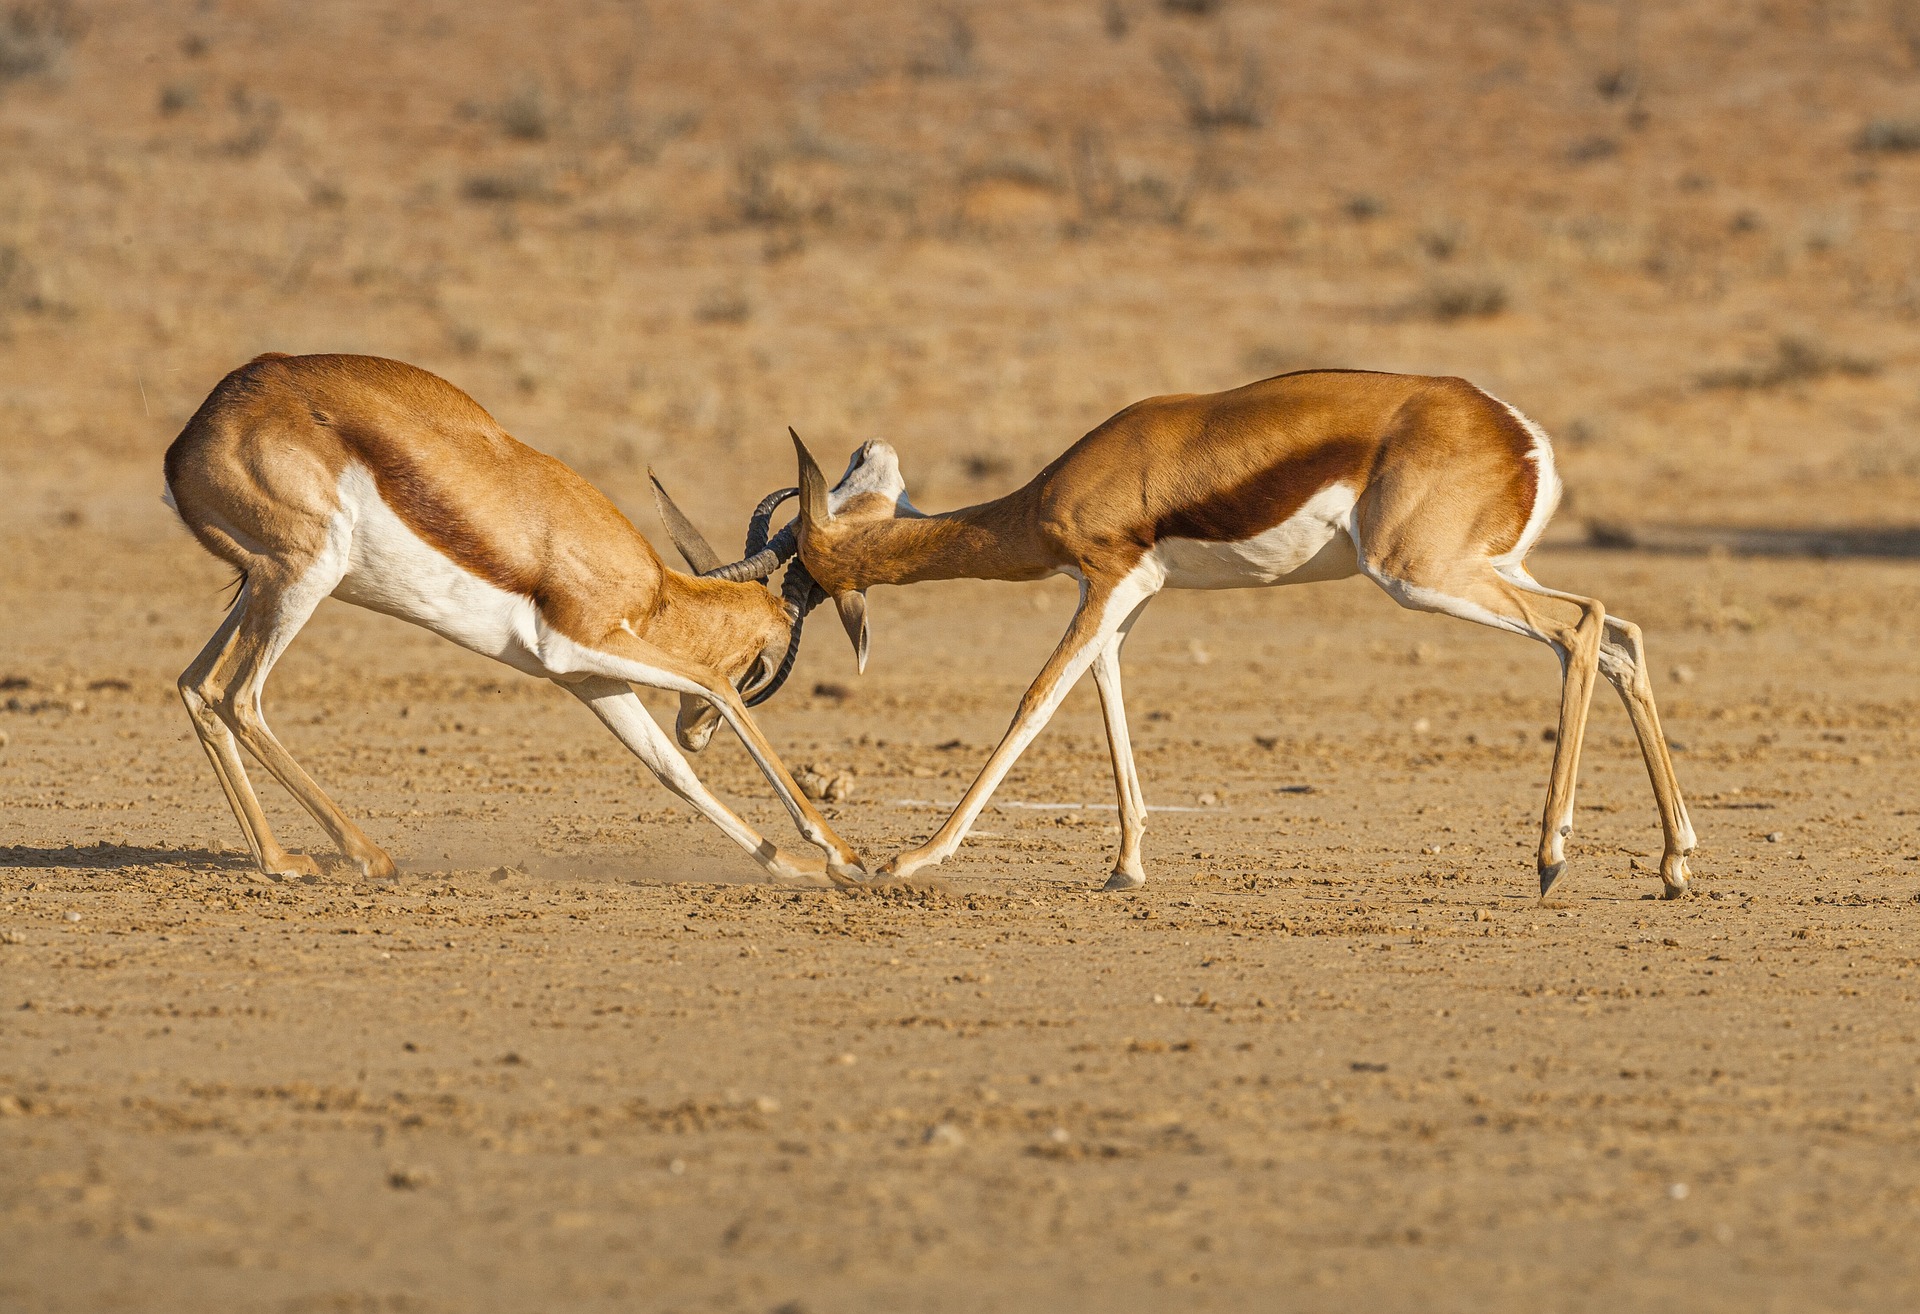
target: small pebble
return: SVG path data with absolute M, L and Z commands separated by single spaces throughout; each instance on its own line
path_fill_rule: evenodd
M 683 1159 L 675 1158 L 667 1165 L 667 1170 L 671 1175 L 678 1176 L 683 1176 L 688 1168 Z
M 1063 1127 L 1055 1127 L 1048 1134 L 1048 1139 L 1055 1144 L 1066 1144 L 1070 1139 L 1070 1133 Z
M 1784 838 L 1784 832 L 1778 831 L 1768 833 L 1765 837 L 1766 841 L 1770 843 L 1780 843 Z
M 1667 1192 L 1670 1199 L 1677 1201 L 1685 1200 L 1690 1195 L 1690 1187 L 1685 1183 L 1673 1183 L 1668 1188 Z
M 1683 685 L 1692 683 L 1695 678 L 1695 674 L 1691 667 L 1683 664 L 1672 667 L 1671 679 L 1677 684 Z
M 928 1128 L 923 1137 L 923 1142 L 929 1146 L 941 1148 L 957 1148 L 965 1143 L 964 1134 L 951 1123 L 942 1123 Z
M 69 910 L 64 914 L 64 920 L 69 923 L 79 923 L 82 919 L 82 914 L 77 911 Z

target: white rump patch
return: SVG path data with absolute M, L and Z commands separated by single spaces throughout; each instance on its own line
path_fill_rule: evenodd
M 1532 442 L 1531 455 L 1536 465 L 1537 477 L 1535 498 L 1526 523 L 1514 548 L 1494 561 L 1496 569 L 1517 564 L 1525 559 L 1544 532 L 1562 497 L 1563 485 L 1558 475 L 1549 437 L 1541 427 L 1512 405 L 1482 390 L 1483 394 L 1507 411 L 1527 432 Z
M 1318 491 L 1286 521 L 1249 539 L 1238 541 L 1212 541 L 1182 538 L 1162 538 L 1153 551 L 1166 571 L 1166 587 L 1187 589 L 1217 589 L 1312 582 L 1345 578 L 1359 572 L 1359 563 L 1348 525 L 1358 492 L 1345 483 L 1334 483 Z

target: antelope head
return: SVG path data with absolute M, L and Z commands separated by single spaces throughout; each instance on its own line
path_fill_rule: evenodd
M 778 599 L 769 598 L 778 614 L 777 622 L 762 632 L 762 642 L 729 646 L 730 657 L 722 663 L 722 672 L 752 708 L 770 699 L 789 677 L 799 649 L 806 615 L 823 596 L 797 559 L 797 537 L 792 525 L 770 537 L 771 520 L 780 505 L 797 494 L 798 489 L 782 489 L 761 500 L 750 520 L 744 558 L 728 564 L 724 562 L 666 492 L 656 476 L 649 471 L 658 510 L 676 546 L 692 572 L 703 578 L 740 582 L 764 580 L 784 565 L 788 569 Z M 722 719 L 716 709 L 703 698 L 682 694 L 675 735 L 683 747 L 694 753 L 703 750 Z
M 839 550 L 852 532 L 862 525 L 899 518 L 922 518 L 908 499 L 896 452 L 885 442 L 870 439 L 855 451 L 839 482 L 829 489 L 817 462 L 797 434 L 789 428 L 798 459 L 800 508 L 797 545 L 801 560 L 826 596 L 832 597 L 841 620 L 855 648 L 859 668 L 863 673 L 870 647 L 864 582 L 856 555 Z

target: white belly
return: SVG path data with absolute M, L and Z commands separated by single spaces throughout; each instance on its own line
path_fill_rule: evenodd
M 413 622 L 464 647 L 535 675 L 548 673 L 539 656 L 541 629 L 532 599 L 505 591 L 464 569 L 415 534 L 382 499 L 369 472 L 352 465 L 340 477 L 341 515 L 350 521 L 347 571 L 332 591 L 334 598 Z
M 1359 571 L 1354 544 L 1347 527 L 1356 498 L 1355 490 L 1343 484 L 1332 484 L 1318 492 L 1287 520 L 1249 539 L 1237 541 L 1209 541 L 1180 538 L 1161 539 L 1153 549 L 1166 573 L 1166 588 L 1213 589 L 1300 583 L 1346 578 Z

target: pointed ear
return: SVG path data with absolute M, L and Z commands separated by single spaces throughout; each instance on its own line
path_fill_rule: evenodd
M 842 623 L 854 647 L 858 671 L 863 674 L 869 651 L 869 631 L 866 600 L 863 592 L 849 591 L 835 596 L 835 603 Z
M 656 507 L 676 547 L 694 574 L 702 574 L 721 566 L 723 561 L 666 492 L 654 472 L 649 468 L 649 477 L 653 487 Z
M 812 525 L 826 522 L 830 517 L 827 496 L 828 485 L 817 462 L 793 428 L 789 426 L 789 432 L 795 446 L 799 472 L 801 522 L 803 530 Z

